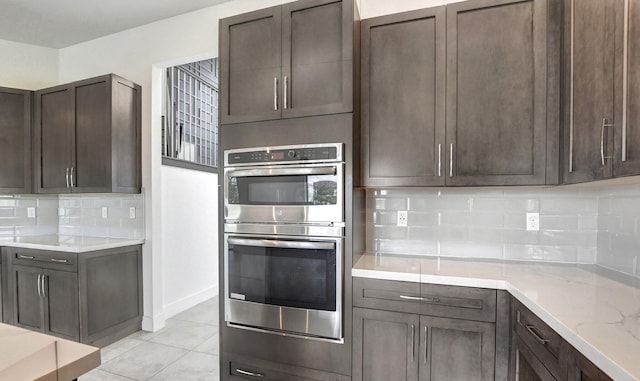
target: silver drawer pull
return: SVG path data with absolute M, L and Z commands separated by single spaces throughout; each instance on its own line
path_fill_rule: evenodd
M 524 325 L 524 326 L 528 331 L 535 339 L 538 342 L 542 345 L 549 343 L 549 340 L 542 337 L 534 331 L 538 329 L 533 325 Z
M 32 260 L 36 258 L 32 256 L 23 255 L 19 255 L 19 258 L 24 259 L 28 259 Z
M 236 368 L 235 371 L 240 374 L 250 376 L 250 377 L 263 378 L 264 376 L 264 375 L 260 373 L 256 373 L 242 370 L 243 369 Z
M 412 296 L 400 295 L 401 300 L 402 299 L 416 301 L 423 301 L 427 302 L 438 303 L 442 300 L 436 297 L 420 297 Z
M 52 263 L 53 262 L 60 263 L 68 263 L 68 260 L 66 259 L 61 259 L 51 258 Z

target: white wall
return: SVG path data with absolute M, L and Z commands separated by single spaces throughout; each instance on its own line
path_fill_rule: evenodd
M 35 90 L 48 87 L 57 84 L 58 66 L 58 50 L 4 40 L 0 40 L 0 86 L 18 88 L 30 90 Z
M 442 5 L 449 3 L 458 2 L 464 0 L 400 0 L 393 1 L 387 0 L 360 0 L 360 15 L 362 19 L 374 17 L 389 14 L 403 12 L 418 9 L 432 7 Z
M 171 316 L 218 294 L 218 284 L 214 282 L 218 277 L 218 240 L 216 219 L 218 211 L 217 199 L 218 175 L 210 173 L 186 170 L 169 166 L 162 166 L 162 208 L 161 215 L 163 234 L 162 240 L 163 258 L 163 300 L 165 316 Z

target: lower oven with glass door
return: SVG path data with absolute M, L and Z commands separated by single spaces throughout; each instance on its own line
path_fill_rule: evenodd
M 342 341 L 342 301 L 343 249 L 344 239 L 340 237 L 285 236 L 242 234 L 225 234 L 225 320 L 231 326 L 338 341 Z

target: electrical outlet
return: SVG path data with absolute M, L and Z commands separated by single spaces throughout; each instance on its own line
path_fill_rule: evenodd
M 526 230 L 529 231 L 539 231 L 540 227 L 539 220 L 539 213 L 535 212 L 533 213 L 526 213 Z
M 65 216 L 65 209 L 63 208 L 59 208 L 58 211 L 58 215 L 61 216 Z
M 102 207 L 101 211 L 101 215 L 104 219 L 108 218 L 108 208 L 106 207 Z
M 406 211 L 398 211 L 397 214 L 397 226 L 404 227 L 408 226 L 407 225 L 408 219 L 408 212 Z
M 135 219 L 136 217 L 136 208 L 134 207 L 130 207 L 129 210 L 129 218 L 131 219 Z
M 27 210 L 27 217 L 30 218 L 35 218 L 36 216 L 36 208 L 34 207 L 28 207 Z

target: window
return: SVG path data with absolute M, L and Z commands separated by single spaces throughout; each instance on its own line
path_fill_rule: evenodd
M 217 59 L 210 59 L 168 68 L 166 73 L 165 112 L 162 137 L 163 157 L 163 164 L 215 172 L 218 166 L 218 92 Z

